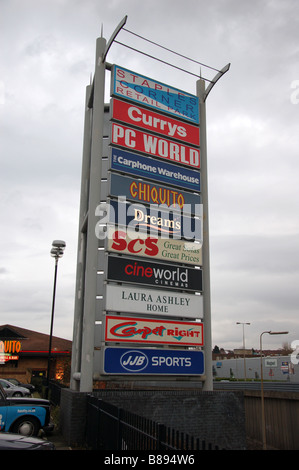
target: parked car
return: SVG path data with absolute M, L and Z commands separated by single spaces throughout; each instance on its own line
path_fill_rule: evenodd
M 15 385 L 4 379 L 0 379 L 0 383 L 8 396 L 15 397 L 20 397 L 31 396 L 31 395 L 30 391 L 26 388 L 20 387 Z
M 39 438 L 33 437 L 29 437 L 23 436 L 19 434 L 7 433 L 0 433 L 0 451 L 3 450 L 56 450 L 55 445 L 51 442 Z
M 22 383 L 18 380 L 14 378 L 6 378 L 8 379 L 5 379 L 14 385 L 20 386 L 18 387 L 28 388 L 31 394 L 35 391 L 35 386 L 31 384 L 26 383 Z
M 48 400 L 38 398 L 18 397 L 19 398 L 7 396 L 0 382 L 0 432 L 9 432 L 23 435 L 29 437 L 36 436 L 41 428 L 46 433 L 53 431 L 54 426 L 50 421 L 50 401 Z

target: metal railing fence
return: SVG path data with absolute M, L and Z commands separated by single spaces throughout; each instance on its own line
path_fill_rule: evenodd
M 86 443 L 87 447 L 93 450 L 159 450 L 163 451 L 172 450 L 220 450 L 218 446 L 211 444 L 182 432 L 172 429 L 160 423 L 157 423 L 147 418 L 142 417 L 108 403 L 97 397 L 91 395 L 88 398 L 87 409 Z

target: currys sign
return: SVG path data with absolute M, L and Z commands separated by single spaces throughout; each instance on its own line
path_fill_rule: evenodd
M 123 122 L 131 126 L 136 126 L 145 130 L 163 135 L 167 137 L 182 141 L 199 147 L 199 127 L 191 124 L 180 121 L 153 111 L 122 100 L 113 99 L 111 105 L 111 119 Z
M 199 100 L 197 96 L 185 92 L 139 74 L 133 72 L 124 68 L 115 65 L 112 67 L 111 88 L 111 95 L 130 100 L 135 102 L 175 116 L 193 123 L 199 124 Z
M 104 373 L 113 374 L 149 374 L 154 375 L 158 374 L 169 375 L 202 375 L 204 372 L 204 356 L 202 351 L 192 351 L 148 349 L 141 349 L 117 348 L 107 347 L 104 351 Z
M 133 260 L 124 256 L 118 256 L 108 255 L 107 280 L 116 281 L 170 288 L 189 290 L 198 292 L 202 291 L 202 270 L 183 266 L 171 264 L 165 264 L 140 260 Z

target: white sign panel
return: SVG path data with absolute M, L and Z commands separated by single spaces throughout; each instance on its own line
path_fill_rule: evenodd
M 190 294 L 136 287 L 108 284 L 106 287 L 106 312 L 112 311 L 143 314 L 157 314 L 165 316 L 172 316 L 184 318 L 203 318 L 203 299 L 202 295 Z

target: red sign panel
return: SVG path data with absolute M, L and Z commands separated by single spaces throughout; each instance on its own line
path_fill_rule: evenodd
M 191 167 L 200 168 L 200 153 L 198 148 L 195 148 L 151 134 L 146 133 L 120 124 L 112 123 L 111 143 L 120 146 L 149 155 L 165 159 Z
M 149 131 L 164 135 L 164 136 L 185 142 L 194 145 L 199 146 L 199 127 L 180 121 L 145 108 L 140 107 L 134 104 L 123 101 L 117 99 L 113 99 L 112 108 L 112 119 L 118 120 L 130 125 L 136 126 Z
M 139 343 L 166 344 L 186 346 L 203 346 L 203 324 L 198 322 L 184 322 L 170 321 L 162 319 L 154 319 L 130 317 L 114 316 L 106 315 L 105 341 Z

